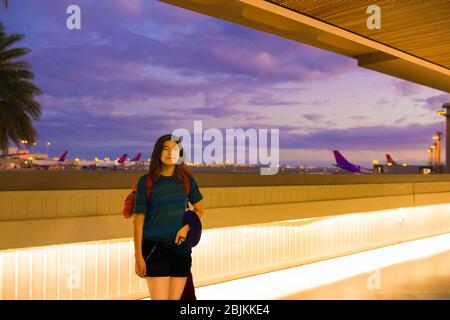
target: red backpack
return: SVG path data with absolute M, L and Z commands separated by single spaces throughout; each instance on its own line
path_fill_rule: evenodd
M 131 192 L 125 199 L 122 212 L 122 216 L 126 219 L 130 218 L 134 212 L 134 203 L 135 195 L 137 187 L 137 183 L 133 185 Z M 190 270 L 180 301 L 181 300 L 197 300 L 195 293 L 195 288 L 193 282 L 192 274 Z M 151 190 L 153 183 L 149 174 L 146 174 L 146 196 L 148 202 L 151 194 Z M 187 195 L 190 191 L 190 184 L 188 179 L 184 185 Z

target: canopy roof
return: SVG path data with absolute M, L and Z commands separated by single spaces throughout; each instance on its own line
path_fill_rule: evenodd
M 164 2 L 246 26 L 357 59 L 359 66 L 450 93 L 450 1 L 377 0 L 376 4 L 381 8 L 381 29 L 369 30 L 366 21 L 371 14 L 366 9 L 375 2 L 372 0 L 161 0 Z

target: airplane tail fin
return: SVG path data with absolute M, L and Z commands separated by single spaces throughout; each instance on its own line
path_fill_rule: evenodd
M 122 164 L 126 160 L 127 154 L 123 154 L 118 160 L 118 163 Z
M 389 154 L 386 154 L 387 163 L 389 164 L 393 164 L 392 165 L 396 164 L 396 163 Z
M 67 150 L 62 154 L 61 154 L 58 160 L 58 161 L 63 162 L 65 161 L 68 151 Z
M 140 161 L 142 153 L 138 153 L 132 160 L 133 161 Z
M 333 150 L 334 156 L 336 160 L 336 162 L 338 166 L 347 166 L 351 165 L 344 157 L 339 151 L 335 150 Z

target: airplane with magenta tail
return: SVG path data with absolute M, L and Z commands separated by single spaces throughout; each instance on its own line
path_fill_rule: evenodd
M 125 161 L 123 164 L 123 166 L 127 167 L 134 166 L 138 165 L 140 163 L 141 159 L 142 153 L 138 153 L 133 159 L 129 161 Z
M 59 156 L 58 160 L 52 160 L 50 159 L 44 160 L 34 159 L 30 161 L 33 166 L 42 167 L 47 169 L 51 166 L 67 166 L 73 164 L 70 162 L 66 161 L 66 159 L 68 151 L 66 150 Z
M 127 155 L 128 154 L 122 154 L 117 160 L 109 161 L 111 160 L 101 161 L 96 163 L 96 167 L 101 168 L 114 168 L 121 165 L 125 162 Z
M 373 173 L 373 170 L 368 168 L 361 167 L 360 165 L 350 163 L 350 162 L 346 160 L 344 156 L 338 151 L 333 149 L 333 153 L 336 161 L 336 164 L 332 164 L 332 165 L 353 173 L 362 174 L 369 174 Z
M 397 164 L 396 161 L 394 161 L 390 155 L 391 154 L 386 154 L 387 164 L 390 165 L 395 165 Z

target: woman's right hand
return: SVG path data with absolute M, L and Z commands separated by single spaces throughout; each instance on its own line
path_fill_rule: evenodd
M 142 278 L 145 278 L 146 274 L 146 264 L 144 259 L 141 255 L 141 257 L 137 257 L 135 263 L 135 271 L 138 276 Z

